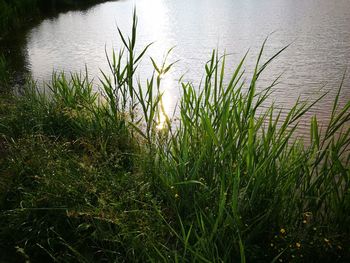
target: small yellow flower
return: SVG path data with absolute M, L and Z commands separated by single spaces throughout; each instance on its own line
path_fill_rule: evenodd
M 177 199 L 180 197 L 176 192 L 175 197 Z
M 286 232 L 287 231 L 283 228 L 281 228 L 280 231 L 281 234 L 285 234 Z
M 174 188 L 174 186 L 169 187 L 173 190 Z
M 303 223 L 306 224 L 307 222 L 307 220 L 303 220 Z
M 312 212 L 305 212 L 304 215 L 306 217 L 311 217 L 312 216 Z
M 301 247 L 301 244 L 298 242 L 296 242 L 296 247 L 299 248 Z

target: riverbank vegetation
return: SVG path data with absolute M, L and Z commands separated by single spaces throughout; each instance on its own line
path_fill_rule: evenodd
M 350 154 L 350 101 L 339 109 L 336 96 L 328 127 L 320 127 L 316 116 L 310 120 L 310 140 L 305 143 L 294 135 L 300 118 L 317 102 L 297 102 L 285 116 L 272 105 L 261 107 L 278 82 L 258 90 L 260 75 L 273 60 L 260 61 L 266 43 L 262 47 L 252 76 L 246 76 L 244 69 L 245 56 L 233 72 L 226 72 L 225 63 L 226 57 L 214 52 L 205 67 L 205 76 L 200 87 L 195 87 L 190 83 L 181 83 L 182 98 L 179 103 L 179 115 L 177 120 L 165 115 L 162 103 L 162 78 L 172 67 L 172 61 L 153 61 L 154 73 L 145 83 L 135 80 L 136 69 L 148 48 L 136 54 L 136 16 L 130 40 L 120 33 L 124 46 L 122 51 L 114 53 L 108 58 L 112 74 L 104 74 L 98 86 L 84 74 L 54 74 L 44 93 L 33 81 L 28 81 L 19 96 L 5 94 L 1 96 L 0 113 L 0 242 L 1 260 L 8 262 L 212 262 L 344 262 L 350 259 Z M 230 81 L 223 80 L 230 73 Z
M 96 3 L 107 1 L 105 0 L 0 0 L 0 36 L 10 32 L 15 29 L 27 22 L 28 20 L 32 20 L 36 17 L 40 17 L 44 14 L 51 13 L 56 13 L 65 9 L 80 8 Z

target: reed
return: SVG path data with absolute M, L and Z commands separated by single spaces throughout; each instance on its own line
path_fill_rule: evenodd
M 328 126 L 321 128 L 315 115 L 310 121 L 310 141 L 306 144 L 295 135 L 299 120 L 318 100 L 306 102 L 297 101 L 285 117 L 273 105 L 261 107 L 276 87 L 277 80 L 258 92 L 257 87 L 262 73 L 284 49 L 266 61 L 260 61 L 267 42 L 262 45 L 253 75 L 248 78 L 244 71 L 245 55 L 231 74 L 225 67 L 227 57 L 214 50 L 205 68 L 205 79 L 198 88 L 189 83 L 181 83 L 182 96 L 178 105 L 179 120 L 166 116 L 163 128 L 159 129 L 160 116 L 165 113 L 162 104 L 162 78 L 173 67 L 173 62 L 151 60 L 155 72 L 144 84 L 136 80 L 135 73 L 149 46 L 136 54 L 137 18 L 134 13 L 131 38 L 118 31 L 124 47 L 108 56 L 111 73 L 102 73 L 98 90 L 86 74 L 54 74 L 46 92 L 39 92 L 35 83 L 28 83 L 24 95 L 18 98 L 11 113 L 2 110 L 0 132 L 6 147 L 6 159 L 1 164 L 5 173 L 12 175 L 12 180 L 1 207 L 0 234 L 0 249 L 7 249 L 18 257 L 34 259 L 41 258 L 57 261 L 93 262 L 97 261 L 206 262 L 273 262 L 280 261 L 297 262 L 332 261 L 336 258 L 343 262 L 349 259 L 350 158 L 349 150 L 350 138 L 350 101 L 340 109 L 338 104 L 342 83 L 335 99 Z
M 266 108 L 261 107 L 275 86 L 275 81 L 261 92 L 256 91 L 259 76 L 272 60 L 262 63 L 258 57 L 255 70 L 250 83 L 245 82 L 242 68 L 245 58 L 239 63 L 228 84 L 224 84 L 225 66 L 225 56 L 221 57 L 214 51 L 211 59 L 206 66 L 205 79 L 202 87 L 197 88 L 189 83 L 182 83 L 182 96 L 179 109 L 180 121 L 175 129 L 168 119 L 166 130 L 159 134 L 153 142 L 156 155 L 152 160 L 152 177 L 156 179 L 157 190 L 176 214 L 175 221 L 165 221 L 178 240 L 178 244 L 181 248 L 181 257 L 177 248 L 175 256 L 190 261 L 227 262 L 235 258 L 242 262 L 256 260 L 252 256 L 252 251 L 258 243 L 261 250 L 276 249 L 276 259 L 287 261 L 293 260 L 293 256 L 315 260 L 315 254 L 322 251 L 315 252 L 316 235 L 311 229 L 322 229 L 320 243 L 329 240 L 328 236 L 341 236 L 341 233 L 349 233 L 347 210 L 349 206 L 349 189 L 350 101 L 342 108 L 337 107 L 341 84 L 332 110 L 329 125 L 322 130 L 315 115 L 310 121 L 310 144 L 306 145 L 294 135 L 299 119 L 316 103 L 322 98 L 312 102 L 297 102 L 289 111 L 285 118 L 281 118 L 281 112 L 272 106 Z M 260 56 L 265 48 L 265 42 L 261 49 Z

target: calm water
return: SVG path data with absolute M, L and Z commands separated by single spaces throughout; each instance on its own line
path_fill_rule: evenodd
M 250 53 L 246 67 L 247 73 L 251 71 L 257 53 L 264 39 L 269 36 L 264 58 L 267 58 L 286 45 L 292 43 L 290 47 L 280 56 L 263 76 L 261 86 L 265 85 L 284 71 L 283 77 L 272 98 L 280 105 L 287 108 L 300 96 L 304 98 L 315 98 L 320 95 L 319 89 L 324 86 L 323 91 L 330 91 L 330 95 L 315 107 L 310 114 L 317 114 L 323 123 L 326 123 L 333 99 L 345 70 L 350 64 L 350 0 L 179 0 L 124 0 L 97 5 L 85 11 L 74 11 L 58 15 L 54 18 L 45 20 L 28 31 L 17 42 L 24 57 L 24 65 L 38 81 L 49 80 L 53 70 L 80 71 L 87 65 L 93 77 L 99 76 L 99 69 L 107 70 L 105 48 L 109 51 L 120 46 L 116 28 L 117 24 L 125 33 L 130 31 L 133 8 L 136 4 L 139 19 L 138 36 L 138 44 L 140 48 L 151 42 L 156 41 L 143 61 L 140 73 L 142 78 L 151 74 L 149 55 L 159 60 L 170 47 L 177 46 L 168 61 L 180 60 L 164 82 L 165 97 L 164 102 L 168 112 L 172 110 L 179 96 L 179 86 L 175 82 L 184 72 L 186 80 L 198 83 L 203 76 L 204 64 L 209 58 L 213 47 L 229 54 L 227 72 L 232 71 L 234 66 L 249 48 Z M 350 99 L 350 77 L 347 73 L 341 103 Z

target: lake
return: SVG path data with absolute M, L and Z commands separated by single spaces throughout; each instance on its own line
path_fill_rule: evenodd
M 285 46 L 290 44 L 287 50 L 279 56 L 262 77 L 261 89 L 283 72 L 281 80 L 270 100 L 276 101 L 277 105 L 288 109 L 299 97 L 314 99 L 326 91 L 330 94 L 314 107 L 302 124 L 302 133 L 308 134 L 307 119 L 316 113 L 323 124 L 327 123 L 334 98 L 344 73 L 350 62 L 350 1 L 344 0 L 182 0 L 122 0 L 103 3 L 82 11 L 70 11 L 42 21 L 23 31 L 15 32 L 5 40 L 15 57 L 19 57 L 19 66 L 30 72 L 34 79 L 40 82 L 49 80 L 53 70 L 66 71 L 83 71 L 86 64 L 91 75 L 98 79 L 99 70 L 108 71 L 105 52 L 111 53 L 112 48 L 119 49 L 121 43 L 118 38 L 117 25 L 126 33 L 130 33 L 133 9 L 136 5 L 138 20 L 138 48 L 140 49 L 149 43 L 155 41 L 143 61 L 139 73 L 142 80 L 151 75 L 152 71 L 149 55 L 160 61 L 168 49 L 175 46 L 168 62 L 179 61 L 165 79 L 163 84 L 164 96 L 164 104 L 168 112 L 171 113 L 180 95 L 180 87 L 177 81 L 184 73 L 184 80 L 198 84 L 203 76 L 205 63 L 210 57 L 212 50 L 217 48 L 220 54 L 227 53 L 227 73 L 231 72 L 249 48 L 246 68 L 248 80 L 263 40 L 268 37 L 264 56 L 265 60 Z M 344 104 L 350 97 L 350 74 L 346 73 L 340 104 Z

